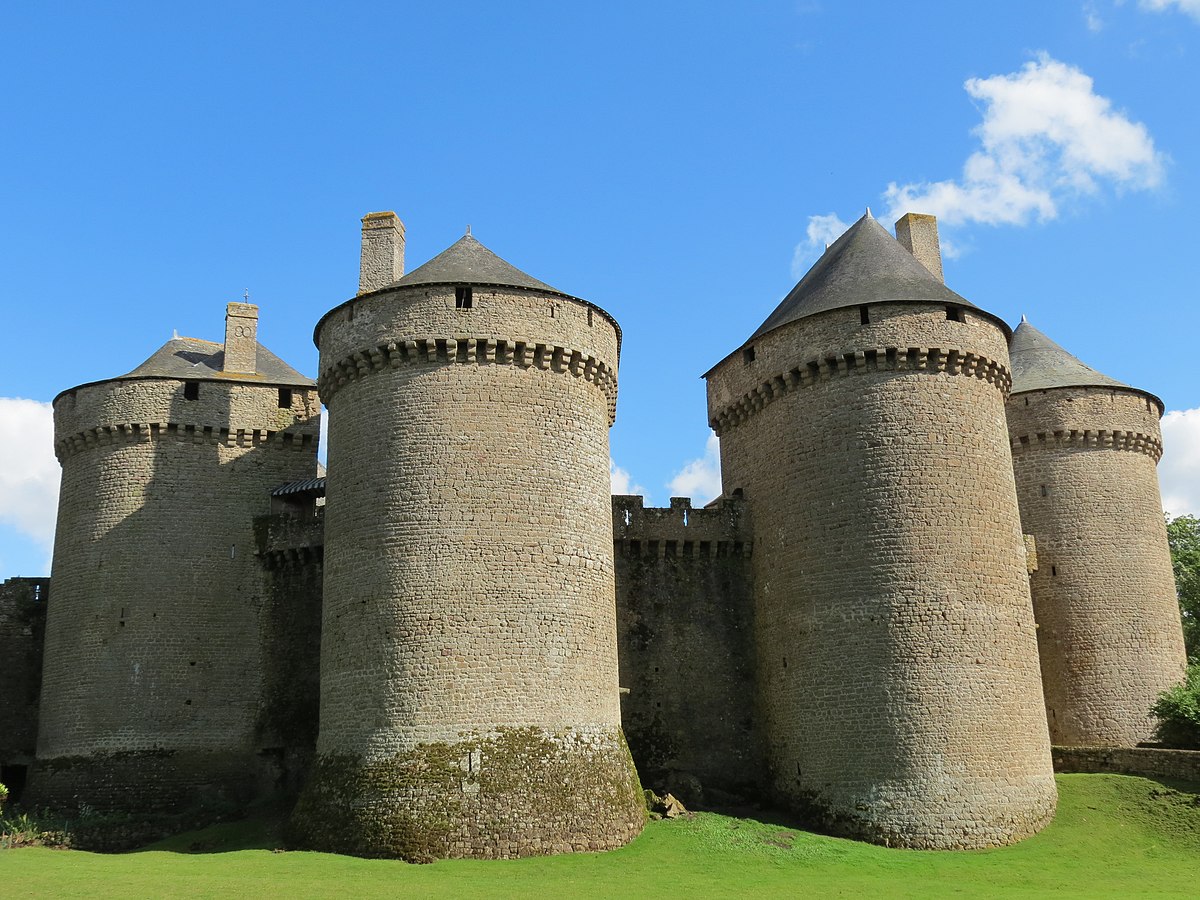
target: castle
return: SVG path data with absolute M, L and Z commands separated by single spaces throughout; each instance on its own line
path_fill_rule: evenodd
M 621 329 L 604 309 L 531 278 L 468 236 L 405 275 L 403 226 L 392 212 L 364 217 L 359 292 L 316 323 L 321 377 L 313 383 L 257 343 L 257 307 L 229 304 L 224 344 L 177 337 L 127 375 L 70 388 L 54 399 L 56 452 L 64 470 L 52 580 L 12 580 L 0 588 L 0 666 L 17 687 L 0 704 L 0 773 L 35 804 L 162 811 L 215 795 L 241 803 L 269 794 L 297 798 L 289 825 L 292 845 L 368 856 L 493 858 L 621 846 L 638 834 L 644 817 L 640 781 L 703 804 L 751 798 L 777 803 L 826 830 L 896 846 L 937 849 L 1000 846 L 1038 831 L 1055 812 L 1050 744 L 1131 746 L 1150 737 L 1149 704 L 1183 673 L 1184 651 L 1155 470 L 1161 451 L 1159 398 L 1093 371 L 1025 322 L 1012 329 L 944 286 L 934 218 L 907 214 L 892 235 L 867 213 L 831 246 L 753 335 L 707 372 L 709 422 L 721 438 L 722 496 L 703 510 L 678 497 L 664 510 L 609 492 L 608 429 L 615 417 Z M 329 410 L 328 477 L 317 474 L 319 398 Z

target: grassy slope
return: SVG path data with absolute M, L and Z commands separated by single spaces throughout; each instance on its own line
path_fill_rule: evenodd
M 1059 777 L 1060 805 L 1056 821 L 1042 833 L 1013 847 L 987 851 L 941 853 L 892 850 L 745 820 L 701 813 L 691 820 L 653 822 L 636 842 L 620 851 L 498 862 L 448 861 L 426 866 L 307 853 L 270 853 L 279 841 L 264 824 L 250 822 L 223 826 L 170 840 L 149 851 L 113 856 L 35 848 L 0 852 L 0 891 L 4 896 L 175 897 L 312 897 L 481 896 L 508 897 L 693 895 L 699 897 L 762 895 L 867 895 L 896 897 L 1028 895 L 1087 896 L 1197 895 L 1200 890 L 1200 795 L 1173 792 L 1150 780 L 1120 776 L 1068 775 Z

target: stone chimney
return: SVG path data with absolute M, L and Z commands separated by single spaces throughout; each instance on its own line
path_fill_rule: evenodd
M 896 236 L 898 241 L 942 283 L 944 280 L 936 217 L 932 215 L 912 213 L 907 213 L 895 223 Z
M 252 304 L 239 302 L 232 302 L 227 305 L 223 371 L 230 373 L 253 374 L 257 372 L 257 331 L 258 307 Z
M 359 294 L 379 289 L 399 279 L 404 273 L 405 228 L 393 211 L 369 213 L 362 218 L 362 233 Z

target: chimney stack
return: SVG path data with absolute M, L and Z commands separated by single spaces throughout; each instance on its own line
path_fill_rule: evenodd
M 895 223 L 896 239 L 940 281 L 944 283 L 936 216 L 913 213 L 907 213 Z
M 252 304 L 239 302 L 232 302 L 227 305 L 223 371 L 230 373 L 255 374 L 257 367 L 257 331 L 258 307 Z
M 405 229 L 402 223 L 393 211 L 369 213 L 362 218 L 362 241 L 361 246 L 359 295 L 375 290 L 392 283 L 402 277 L 404 270 Z

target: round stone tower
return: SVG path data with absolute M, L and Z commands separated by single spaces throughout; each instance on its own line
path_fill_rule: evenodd
M 1052 818 L 1056 796 L 1042 705 L 1035 633 L 1003 402 L 1009 386 L 1006 325 L 943 286 L 933 217 L 907 215 L 898 225 L 905 247 L 867 214 L 834 243 L 751 338 L 707 374 L 710 420 L 720 437 L 724 493 L 744 495 L 752 509 L 759 697 L 774 788 L 781 801 L 825 829 L 891 845 L 929 849 L 986 847 L 1010 843 L 1037 831 Z
M 65 390 L 54 401 L 55 449 L 63 469 L 53 564 L 53 597 L 48 609 L 37 757 L 30 789 L 30 804 L 174 812 L 194 800 L 245 799 L 256 786 L 255 733 L 262 679 L 259 624 L 262 590 L 252 518 L 270 511 L 271 488 L 315 473 L 320 408 L 314 384 L 256 343 L 257 307 L 240 303 L 229 305 L 225 345 L 188 338 L 173 338 L 130 374 Z
M 292 819 L 291 839 L 300 846 L 369 856 L 494 858 L 617 847 L 638 834 L 645 816 L 638 782 L 620 729 L 608 437 L 615 410 L 619 328 L 610 315 L 594 305 L 551 288 L 512 267 L 467 235 L 431 261 L 401 278 L 403 228 L 391 213 L 365 217 L 361 293 L 325 315 L 317 325 L 321 394 L 330 411 L 318 761 Z
M 1153 723 L 1147 712 L 1160 692 L 1181 680 L 1187 662 L 1156 470 L 1162 449 L 1159 421 L 1164 407 L 1159 399 L 1089 368 L 1023 320 L 1012 340 L 1013 389 L 1007 411 L 1023 529 L 1035 538 L 1038 566 L 1031 578 L 1048 723 L 1053 743 L 1071 746 L 1132 746 L 1152 738 Z

